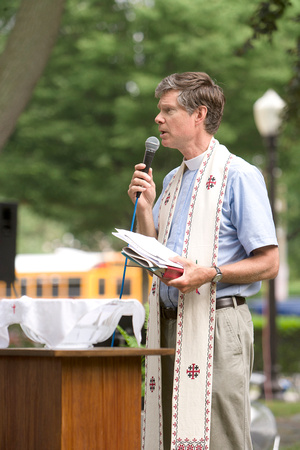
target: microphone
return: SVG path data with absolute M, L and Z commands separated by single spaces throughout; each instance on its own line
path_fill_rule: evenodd
M 147 165 L 146 166 L 142 171 L 146 173 L 148 173 L 152 163 L 155 153 L 158 149 L 160 145 L 159 141 L 156 137 L 152 136 L 147 139 L 145 143 L 145 151 L 143 163 Z M 137 198 L 139 198 L 141 194 L 141 192 L 137 192 Z

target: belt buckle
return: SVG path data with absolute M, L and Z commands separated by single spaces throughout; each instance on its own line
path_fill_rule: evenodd
M 177 308 L 167 307 L 161 304 L 160 306 L 161 314 L 162 317 L 167 320 L 173 319 L 173 320 L 177 318 Z

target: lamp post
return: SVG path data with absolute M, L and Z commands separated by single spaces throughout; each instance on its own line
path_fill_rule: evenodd
M 263 96 L 256 101 L 253 108 L 254 112 L 254 118 L 258 131 L 265 140 L 268 151 L 268 180 L 269 196 L 274 222 L 276 226 L 275 196 L 276 198 L 276 173 L 275 175 L 277 160 L 277 139 L 282 121 L 282 113 L 285 107 L 285 103 L 274 90 L 269 89 Z M 264 337 L 264 347 L 268 355 L 264 354 L 264 366 L 266 378 L 265 389 L 265 394 L 266 398 L 278 397 L 281 390 L 278 381 L 277 352 L 276 307 L 276 297 L 275 280 L 269 280 L 267 318 L 267 326 Z

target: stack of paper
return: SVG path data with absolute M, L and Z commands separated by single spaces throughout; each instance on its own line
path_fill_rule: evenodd
M 158 276 L 165 278 L 177 278 L 183 274 L 183 267 L 181 264 L 171 261 L 170 258 L 173 258 L 179 255 L 160 243 L 155 238 L 146 236 L 141 234 L 125 230 L 115 229 L 118 231 L 111 233 L 127 243 L 129 246 L 122 249 L 122 254 L 138 265 L 150 271 Z

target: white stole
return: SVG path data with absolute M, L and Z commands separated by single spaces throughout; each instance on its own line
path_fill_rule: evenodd
M 215 321 L 216 283 L 208 283 L 191 293 L 186 295 L 179 293 L 177 324 L 177 338 L 174 373 L 172 410 L 173 418 L 172 423 L 171 450 L 200 450 L 209 449 L 213 360 L 214 326 Z M 232 156 L 225 147 L 220 145 L 216 139 L 212 138 L 197 174 L 192 196 L 190 202 L 182 255 L 202 266 L 210 267 L 217 262 L 220 219 L 229 166 Z M 160 357 L 150 355 L 146 358 L 145 397 L 145 410 L 142 433 L 142 450 L 163 450 L 162 412 L 161 403 L 161 370 Z M 162 196 L 159 217 L 159 241 L 166 245 L 184 170 L 183 162 Z M 149 296 L 150 309 L 148 327 L 147 348 L 160 348 L 160 338 L 159 278 L 154 276 L 151 292 Z

